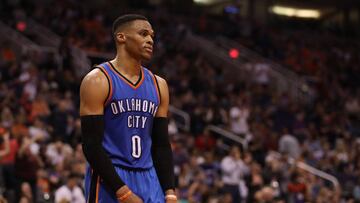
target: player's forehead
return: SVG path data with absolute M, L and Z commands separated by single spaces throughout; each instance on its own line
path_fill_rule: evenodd
M 132 30 L 137 31 L 145 30 L 151 33 L 154 33 L 154 31 L 151 25 L 148 21 L 144 20 L 134 20 L 131 24 L 131 26 L 130 26 Z

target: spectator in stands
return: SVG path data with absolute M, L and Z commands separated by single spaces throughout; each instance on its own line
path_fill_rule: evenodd
M 29 127 L 29 135 L 31 139 L 38 140 L 42 142 L 49 140 L 50 136 L 45 124 L 39 117 L 36 117 L 34 121 L 32 126 Z
M 206 184 L 206 177 L 203 171 L 199 170 L 194 174 L 194 178 L 192 182 L 189 186 L 187 200 L 188 198 L 189 203 L 201 202 L 205 202 L 209 199 L 207 199 L 209 196 L 209 188 Z
M 78 177 L 74 174 L 70 174 L 68 178 L 67 179 L 66 184 L 63 185 L 55 191 L 55 203 L 85 203 L 85 198 L 83 193 L 81 189 L 78 185 Z
M 224 184 L 224 191 L 227 192 L 231 193 L 233 201 L 233 203 L 236 203 L 241 201 L 240 186 L 240 183 L 245 179 L 243 179 L 245 175 L 249 174 L 249 170 L 248 165 L 247 167 L 242 159 L 241 154 L 239 147 L 235 146 L 233 146 L 230 151 L 228 155 L 229 156 L 224 157 L 221 162 L 222 180 Z M 245 190 L 248 188 L 242 188 L 241 190 Z
M 1 183 L 0 187 L 3 191 L 4 189 L 5 195 L 9 200 L 14 201 L 15 196 L 16 184 L 16 180 L 14 172 L 14 167 L 16 154 L 18 149 L 18 145 L 17 140 L 11 137 L 9 131 L 8 131 L 4 128 L 0 128 L 0 175 Z
M 55 166 L 60 164 L 62 165 L 64 161 L 65 160 L 73 155 L 73 150 L 68 144 L 64 143 L 58 138 L 58 140 L 48 145 L 46 149 L 46 156 L 47 158 L 53 166 Z
M 205 176 L 205 182 L 209 188 L 216 186 L 219 184 L 220 180 L 219 172 L 220 170 L 220 164 L 215 160 L 214 153 L 213 151 L 206 151 L 204 154 L 204 163 L 201 164 L 200 167 L 204 172 Z
M 290 179 L 290 183 L 287 186 L 287 190 L 289 194 L 288 197 L 288 202 L 291 203 L 304 203 L 307 201 L 308 189 L 304 181 L 301 176 L 300 177 L 296 171 L 294 171 L 291 175 Z
M 268 85 L 270 81 L 270 75 L 269 77 L 270 71 L 270 64 L 265 61 L 259 61 L 259 62 L 253 65 L 254 71 L 253 69 L 254 77 L 255 82 L 256 82 L 261 85 Z
M 0 160 L 1 160 L 10 153 L 10 152 L 9 133 L 6 132 L 4 128 L 0 128 L 0 143 L 1 147 L 0 152 Z M 5 180 L 6 176 L 4 176 L 3 171 L 3 163 L 1 163 L 0 168 L 0 185 L 1 191 L 5 189 Z
M 293 135 L 289 134 L 288 128 L 287 130 L 286 127 L 283 131 L 283 133 L 279 141 L 279 151 L 288 155 L 293 158 L 297 158 L 299 157 L 301 152 L 300 145 L 298 141 Z
M 263 187 L 263 188 L 255 193 L 255 198 L 256 202 L 263 203 L 269 202 L 273 200 L 274 196 L 274 192 L 272 188 L 270 187 Z
M 32 193 L 31 197 L 32 199 L 31 200 L 36 202 L 37 184 L 36 185 L 37 175 L 37 170 L 38 170 L 44 166 L 44 164 L 40 158 L 40 157 L 32 153 L 31 149 L 30 147 L 33 142 L 34 141 L 27 137 L 23 137 L 19 139 L 19 144 L 20 146 L 18 152 L 16 156 L 15 165 L 15 175 L 18 181 L 19 187 L 25 182 L 29 183 L 31 187 L 31 191 Z M 20 197 L 19 194 L 18 197 Z
M 23 182 L 20 187 L 21 187 L 20 201 L 18 202 L 23 203 L 31 203 L 35 202 L 33 196 L 32 188 L 31 187 L 29 183 L 25 182 Z
M 203 133 L 197 136 L 195 140 L 195 146 L 198 150 L 202 151 L 206 151 L 213 150 L 216 144 L 216 142 L 215 140 L 210 133 L 209 130 L 205 129 Z
M 53 196 L 50 183 L 48 171 L 47 171 L 43 169 L 39 169 L 37 175 L 37 194 L 36 198 L 37 202 L 41 203 L 45 203 L 51 201 L 53 201 Z
M 168 127 L 169 135 L 172 136 L 173 136 L 179 133 L 179 130 L 175 120 L 173 119 L 171 113 L 169 116 L 171 119 L 169 121 Z
M 10 42 L 6 41 L 4 42 L 3 42 L 0 50 L 2 62 L 6 63 L 7 65 L 11 63 L 11 62 L 15 62 L 16 58 L 15 53 L 11 47 L 11 46 Z
M 68 117 L 70 116 L 68 113 L 67 109 L 68 107 L 66 102 L 62 100 L 59 100 L 55 109 L 52 113 L 51 118 L 51 123 L 54 128 L 54 135 L 63 141 L 69 141 L 67 136 L 67 132 Z
M 250 174 L 246 177 L 246 181 L 248 188 L 248 195 L 247 202 L 250 203 L 255 201 L 256 199 L 256 192 L 261 190 L 261 189 L 264 185 L 264 180 L 261 171 L 261 167 L 258 163 L 254 162 L 253 161 L 250 165 Z
M 12 112 L 10 108 L 6 106 L 6 107 L 3 108 L 1 112 L 1 123 L 0 123 L 3 127 L 8 128 L 13 125 L 14 119 L 13 113 Z
M 249 106 L 239 99 L 240 100 L 237 100 L 235 105 L 230 108 L 229 117 L 230 115 L 230 127 L 233 132 L 238 135 L 244 137 L 248 132 L 249 134 L 249 128 L 248 119 L 250 115 L 250 111 Z
M 353 196 L 355 201 L 360 201 L 360 180 L 358 179 L 354 188 L 352 192 L 352 196 Z
M 41 117 L 46 118 L 50 115 L 51 111 L 50 113 L 49 105 L 45 98 L 45 96 L 44 94 L 40 94 L 36 96 L 36 97 L 32 103 L 31 107 L 30 118 L 32 120 L 37 117 Z

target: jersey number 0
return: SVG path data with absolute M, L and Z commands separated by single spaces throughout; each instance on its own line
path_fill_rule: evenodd
M 141 149 L 141 137 L 137 135 L 133 135 L 135 136 L 132 136 L 132 156 L 135 158 L 140 158 L 142 150 Z

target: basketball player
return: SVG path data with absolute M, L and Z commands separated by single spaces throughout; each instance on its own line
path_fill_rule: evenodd
M 117 52 L 115 59 L 99 65 L 85 76 L 80 86 L 80 112 L 83 138 L 83 150 L 89 165 L 85 179 L 85 191 L 88 203 L 143 203 L 173 203 L 177 202 L 174 190 L 174 178 L 172 154 L 168 137 L 167 116 L 169 101 L 169 93 L 166 81 L 141 65 L 143 61 L 150 59 L 152 55 L 154 32 L 151 25 L 145 17 L 140 15 L 130 14 L 119 17 L 115 20 L 113 26 L 113 31 Z

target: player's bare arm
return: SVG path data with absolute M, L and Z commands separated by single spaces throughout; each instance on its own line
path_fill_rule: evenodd
M 83 147 L 84 153 L 91 166 L 100 176 L 113 190 L 121 203 L 142 203 L 143 201 L 126 186 L 122 181 L 115 171 L 110 160 L 102 148 L 101 144 L 103 129 L 94 129 L 97 125 L 98 119 L 101 119 L 104 113 L 104 104 L 108 96 L 109 90 L 108 80 L 104 74 L 99 69 L 95 69 L 86 75 L 81 84 L 80 89 L 80 115 L 82 119 L 82 129 L 84 142 Z M 97 131 L 101 135 L 96 135 L 96 138 L 101 138 L 96 140 L 98 145 L 97 148 L 100 148 L 96 154 L 89 154 L 89 152 L 94 150 L 93 144 L 87 144 L 87 140 L 91 142 L 90 140 L 95 140 L 93 135 L 88 135 Z M 98 160 L 90 160 L 95 157 L 99 157 Z M 98 163 L 100 159 L 104 163 Z M 87 122 L 89 127 L 85 127 Z M 103 122 L 100 126 L 103 126 Z M 87 151 L 86 148 L 90 148 Z
M 86 75 L 81 84 L 80 89 L 80 116 L 87 115 L 102 115 L 104 110 L 104 103 L 107 97 L 109 91 L 109 87 L 107 79 L 105 75 L 98 69 L 94 69 Z
M 156 117 L 161 118 L 166 118 L 166 120 L 168 116 L 169 102 L 169 92 L 167 82 L 162 78 L 158 76 L 156 76 L 157 81 L 158 81 L 160 93 L 160 105 L 156 114 Z M 173 203 L 177 202 L 177 198 L 176 197 L 174 188 L 167 186 L 169 188 L 165 190 L 165 194 L 166 202 L 169 203 Z M 167 170 L 173 170 L 172 160 L 167 160 L 172 163 L 171 164 L 167 166 Z M 165 144 L 169 147 L 170 147 L 169 139 L 166 139 L 167 143 Z M 161 179 L 165 179 L 160 177 L 160 182 L 169 181 L 170 182 L 173 180 L 163 180 L 161 181 Z M 172 154 L 171 152 L 171 148 L 170 148 L 166 150 L 170 150 L 170 155 Z M 163 129 L 167 131 L 167 126 L 166 124 L 166 129 Z M 171 177 L 164 177 L 167 178 L 174 178 L 170 176 Z M 167 132 L 166 131 L 166 136 L 168 136 Z M 163 184 L 165 183 L 162 183 L 163 188 L 164 188 Z M 172 182 L 170 185 L 173 184 Z
M 155 76 L 158 82 L 160 91 L 160 104 L 158 110 L 156 114 L 156 117 L 166 117 L 166 119 L 168 115 L 169 103 L 169 92 L 167 82 L 162 78 L 156 75 Z

